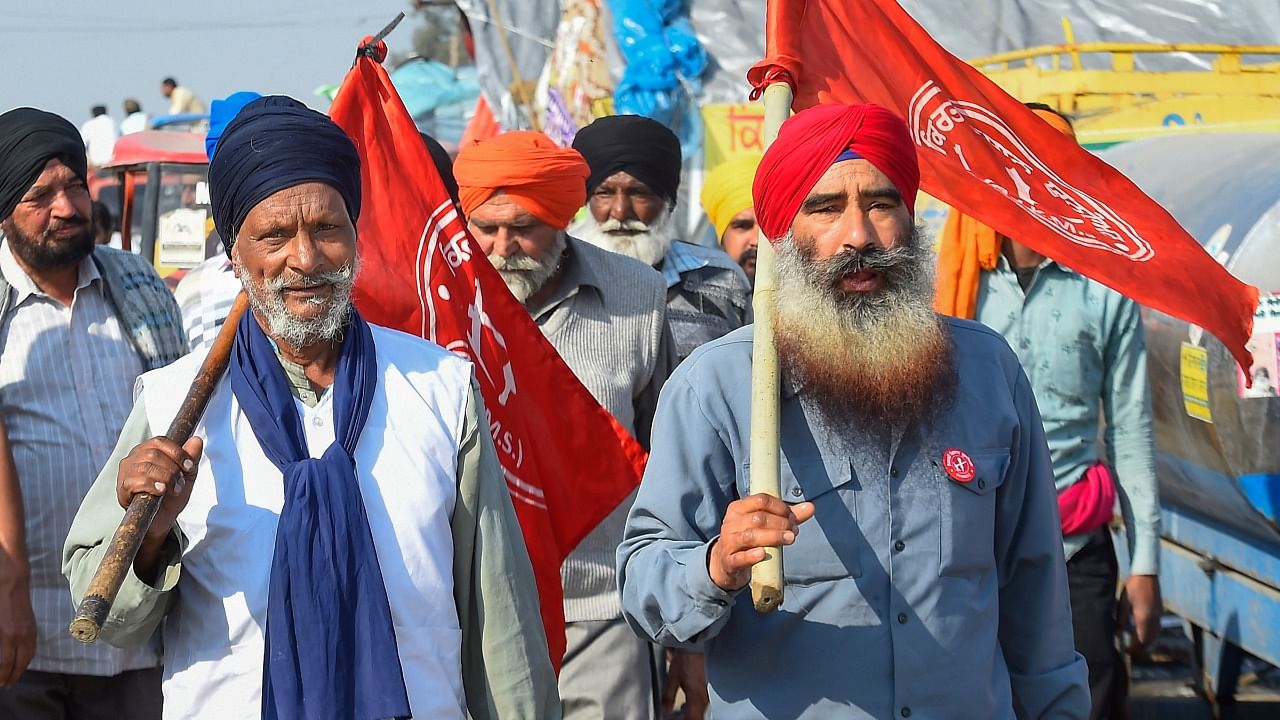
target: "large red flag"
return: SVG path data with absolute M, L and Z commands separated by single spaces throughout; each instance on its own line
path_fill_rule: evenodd
M 874 102 L 907 118 L 921 164 L 922 189 L 957 209 L 1141 303 L 1206 328 L 1223 341 L 1244 368 L 1252 363 L 1246 348 L 1259 291 L 1240 282 L 1213 260 L 1167 211 L 1139 190 L 1128 178 L 1051 127 L 974 68 L 945 51 L 893 0 L 768 0 L 767 58 L 752 68 L 748 77 L 758 91 L 771 82 L 786 81 L 792 86 L 796 111 L 823 102 Z
M 353 138 L 361 158 L 363 205 L 358 224 L 362 269 L 355 290 L 355 302 L 365 319 L 424 337 L 473 360 L 488 412 L 488 421 L 534 568 L 552 662 L 558 669 L 565 647 L 560 567 L 567 554 L 637 486 L 646 457 L 642 448 L 590 394 L 555 351 L 469 235 L 436 170 L 412 120 L 379 61 L 362 55 L 347 75 L 330 110 L 331 117 Z

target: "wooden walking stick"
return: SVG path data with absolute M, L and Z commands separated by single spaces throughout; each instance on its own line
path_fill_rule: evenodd
M 753 306 L 755 327 L 753 341 L 750 463 L 750 492 L 780 496 L 779 378 L 776 345 L 774 333 L 775 253 L 768 239 L 764 238 L 758 245 Z M 758 612 L 767 613 L 777 609 L 784 600 L 784 580 L 782 560 L 782 547 L 767 547 L 765 559 L 752 566 L 751 591 L 754 606 Z M 765 116 L 764 123 L 766 148 L 775 139 L 782 123 L 790 113 L 791 91 L 787 83 L 773 83 L 766 88 L 764 94 Z
M 96 641 L 118 592 L 132 565 L 136 555 L 162 501 L 162 497 L 139 492 L 133 496 L 122 521 L 112 538 L 105 554 L 87 589 L 70 626 L 70 635 L 85 644 Z M 238 324 L 248 305 L 247 295 L 241 290 L 165 436 L 180 445 L 186 442 L 203 415 L 211 395 L 227 367 Z

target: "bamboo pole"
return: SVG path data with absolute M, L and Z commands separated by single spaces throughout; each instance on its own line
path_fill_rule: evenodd
M 114 534 L 77 610 L 69 629 L 71 635 L 80 642 L 91 643 L 96 641 L 118 592 L 133 565 L 135 557 L 162 502 L 163 497 L 139 492 L 133 496 L 120 525 Z M 242 290 L 237 297 L 224 323 L 166 434 L 169 439 L 180 445 L 188 440 L 203 414 L 211 395 L 227 368 L 239 320 L 249 306 L 248 296 Z
M 752 386 L 750 464 L 750 494 L 764 493 L 780 498 L 780 475 L 779 408 L 780 402 L 778 362 L 774 332 L 774 300 L 776 289 L 775 252 L 767 238 L 761 238 L 757 250 L 753 311 L 755 320 L 752 362 Z M 771 613 L 782 604 L 785 595 L 781 546 L 766 549 L 766 558 L 752 567 L 751 590 L 754 606 L 759 613 Z M 765 115 L 764 124 L 766 148 L 773 142 L 783 121 L 789 116 L 792 99 L 790 86 L 785 83 L 774 83 L 766 88 L 764 94 Z

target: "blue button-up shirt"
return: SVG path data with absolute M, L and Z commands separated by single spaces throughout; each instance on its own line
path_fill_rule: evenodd
M 1031 388 L 1003 339 L 976 323 L 948 319 L 959 380 L 955 398 L 930 424 L 899 431 L 834 432 L 815 416 L 802 386 L 785 389 L 780 409 L 783 500 L 814 503 L 817 512 L 783 554 L 787 586 L 784 604 L 769 616 L 756 613 L 747 591 L 724 592 L 710 580 L 706 561 L 729 503 L 748 494 L 752 326 L 747 326 L 701 348 L 677 369 L 661 393 L 648 466 L 617 554 L 624 615 L 637 630 L 665 646 L 703 648 L 715 718 L 956 718 L 1085 717 L 1089 704 L 1084 661 L 1074 652 L 1065 571 L 1049 460 Z M 951 479 L 942 462 L 949 449 L 964 452 L 975 468 L 967 483 Z
M 1018 355 L 1032 386 L 1043 420 L 1058 492 L 1080 481 L 1088 467 L 1100 458 L 1097 446 L 1100 417 L 1105 417 L 1106 456 L 1114 469 L 1118 495 L 1129 542 L 1131 575 L 1157 575 L 1160 525 L 1152 432 L 1152 416 L 1144 332 L 1137 303 L 1049 259 L 1040 264 L 1025 294 L 1003 255 L 995 271 L 982 273 L 975 318 L 1003 335 Z M 1063 539 L 1067 558 L 1085 545 L 1088 535 L 1075 535 Z

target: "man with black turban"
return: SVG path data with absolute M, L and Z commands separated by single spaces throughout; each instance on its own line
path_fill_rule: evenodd
M 238 325 L 227 379 L 218 385 L 190 441 L 180 446 L 152 432 L 169 423 L 203 359 L 199 352 L 141 379 L 139 397 L 111 459 L 88 494 L 67 538 L 63 560 L 76 597 L 81 596 L 130 497 L 141 491 L 165 497 L 102 634 L 109 643 L 142 643 L 163 624 L 166 718 L 279 718 L 558 718 L 560 711 L 531 568 L 489 433 L 471 363 L 427 341 L 370 324 L 351 306 L 351 291 L 359 268 L 355 223 L 361 208 L 360 162 L 353 142 L 330 119 L 285 96 L 268 96 L 249 102 L 224 129 L 209 167 L 213 217 L 252 307 Z
M 720 250 L 677 240 L 672 215 L 680 185 L 681 153 L 678 139 L 668 128 L 649 118 L 632 115 L 602 117 L 578 131 L 573 144 L 591 167 L 587 183 L 587 216 L 570 230 L 573 235 L 600 247 L 638 259 L 662 272 L 668 288 L 668 319 L 679 360 L 684 360 L 695 348 L 745 324 L 750 318 L 750 283 L 739 265 Z
M 131 717 L 160 718 L 158 647 L 153 644 L 131 651 L 79 645 L 66 632 L 72 616 L 67 584 L 60 574 L 59 551 L 80 501 L 106 460 L 130 409 L 137 375 L 176 360 L 186 350 L 177 306 L 154 270 L 139 256 L 95 244 L 85 149 L 78 130 L 63 117 L 28 107 L 0 114 L 0 348 L 0 404 L 22 493 L 0 489 L 0 689 L 0 718 L 116 718 L 127 701 Z

